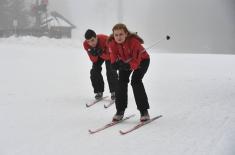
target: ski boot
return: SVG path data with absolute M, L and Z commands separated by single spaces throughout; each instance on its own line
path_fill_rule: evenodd
M 123 119 L 124 115 L 124 111 L 117 111 L 115 115 L 113 117 L 113 121 L 112 119 L 113 122 L 120 121 Z
M 95 99 L 98 100 L 102 98 L 103 96 L 103 92 L 100 92 L 95 95 Z
M 150 120 L 150 116 L 149 115 L 148 110 L 143 110 L 145 111 L 140 111 L 140 116 L 141 114 L 140 121 L 143 122 Z

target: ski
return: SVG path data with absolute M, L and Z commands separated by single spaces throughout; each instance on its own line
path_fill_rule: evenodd
M 120 134 L 123 135 L 124 135 L 133 131 L 143 126 L 152 122 L 157 119 L 162 117 L 162 115 L 160 115 L 155 117 L 154 117 L 147 121 L 141 122 L 129 129 L 125 131 L 121 130 L 119 130 Z
M 90 107 L 103 100 L 109 96 L 105 96 L 101 98 L 93 101 L 91 103 L 87 103 L 86 106 L 86 107 Z
M 135 114 L 133 114 L 131 115 L 126 117 L 119 121 L 111 122 L 101 127 L 94 130 L 88 129 L 90 130 L 88 130 L 90 134 L 93 134 L 101 131 L 113 126 L 122 122 L 128 119 L 130 119 L 130 118 L 135 116 Z
M 114 104 L 115 102 L 115 100 L 111 100 L 108 104 L 104 104 L 104 108 L 108 108 Z

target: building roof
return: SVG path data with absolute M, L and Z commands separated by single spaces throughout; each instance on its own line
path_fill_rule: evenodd
M 55 12 L 52 12 L 48 15 L 47 20 L 45 20 L 41 26 L 43 27 L 47 25 L 51 27 L 51 26 L 66 27 L 75 28 L 77 27 L 73 24 L 67 19 L 60 14 L 54 11 Z

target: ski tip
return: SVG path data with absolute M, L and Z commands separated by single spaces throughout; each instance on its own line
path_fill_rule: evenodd
M 104 108 L 107 109 L 109 107 L 105 105 L 104 104 Z
M 127 134 L 121 130 L 119 130 L 119 133 L 122 135 Z
M 96 132 L 93 132 L 93 131 L 89 129 L 88 131 L 90 134 L 94 134 Z
M 115 103 L 113 102 L 108 103 L 110 104 L 104 104 L 104 108 L 106 109 L 110 107 Z
M 110 105 L 104 105 L 105 110 L 106 109 L 112 106 Z
M 160 115 L 150 118 L 150 120 L 146 121 L 146 122 L 157 119 L 163 117 L 163 115 Z

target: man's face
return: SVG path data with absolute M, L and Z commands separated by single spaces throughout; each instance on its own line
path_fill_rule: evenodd
M 88 44 L 92 47 L 96 47 L 97 43 L 97 37 L 93 37 L 90 39 L 86 40 Z

